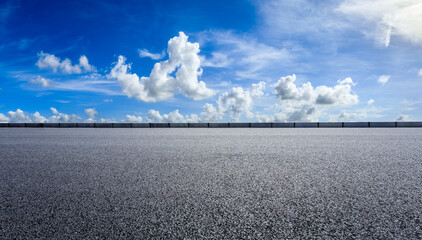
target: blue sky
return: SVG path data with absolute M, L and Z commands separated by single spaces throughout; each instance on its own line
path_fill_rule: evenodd
M 255 122 L 314 121 L 400 121 L 422 120 L 422 112 L 422 2 L 418 0 L 280 1 L 39 1 L 0 1 L 0 122 L 207 122 L 238 121 Z

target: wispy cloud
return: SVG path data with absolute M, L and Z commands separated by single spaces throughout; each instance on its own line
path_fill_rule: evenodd
M 383 85 L 384 85 L 389 81 L 390 77 L 389 75 L 382 75 L 378 77 L 377 82 Z
M 375 39 L 378 43 L 388 47 L 391 41 L 391 37 L 394 36 L 400 37 L 412 43 L 422 45 L 422 22 L 422 2 L 413 0 L 375 0 L 371 1 L 363 0 L 354 0 L 350 1 L 344 1 L 337 10 L 343 13 L 354 23 L 360 23 L 355 26 L 360 26 L 365 34 Z
M 199 42 L 204 45 L 212 45 L 215 50 L 210 53 L 211 57 L 201 56 L 205 67 L 229 67 L 234 70 L 236 75 L 240 78 L 249 79 L 263 78 L 265 72 L 287 64 L 291 61 L 292 56 L 286 48 L 278 48 L 261 43 L 257 39 L 243 35 L 239 36 L 230 31 L 205 31 L 198 34 Z
M 150 58 L 154 60 L 159 60 L 165 57 L 166 55 L 165 51 L 164 50 L 160 53 L 152 53 L 150 52 L 146 49 L 138 49 L 139 56 L 143 58 L 146 57 Z

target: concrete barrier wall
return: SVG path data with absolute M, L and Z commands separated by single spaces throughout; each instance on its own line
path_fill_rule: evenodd
M 250 123 L 229 123 L 229 127 L 232 128 L 248 128 L 250 127 Z
M 25 123 L 9 123 L 9 127 L 25 127 Z
M 60 126 L 60 124 L 58 123 L 44 123 L 44 127 L 49 128 L 59 128 Z
M 343 123 L 341 122 L 319 122 L 319 127 L 322 128 L 342 128 Z
M 297 122 L 296 124 L 295 122 L 295 127 L 298 128 L 314 128 L 318 127 L 318 123 L 316 122 Z
M 42 123 L 25 123 L 25 127 L 29 127 L 33 128 L 37 127 L 36 128 L 44 127 L 44 124 Z
M 272 123 L 272 128 L 292 128 L 294 127 L 294 123 Z
M 113 123 L 94 123 L 94 127 L 97 128 L 111 128 L 113 127 Z
M 169 123 L 150 123 L 150 127 L 153 128 L 169 128 Z
M 352 127 L 361 128 L 365 128 L 369 127 L 369 123 L 367 122 L 344 122 L 344 127 L 347 128 L 354 128 Z
M 132 124 L 130 123 L 112 123 L 112 127 L 115 128 L 131 128 L 132 126 Z
M 191 128 L 208 128 L 208 123 L 188 123 L 188 127 Z
M 229 127 L 229 123 L 209 123 L 209 128 L 227 128 Z
M 0 123 L 0 127 L 27 127 L 66 128 L 294 128 L 292 127 L 301 128 L 369 128 L 367 127 L 376 128 L 392 128 L 399 127 L 406 128 L 404 127 L 422 128 L 422 122 L 319 122 L 275 123 L 253 123 L 238 122 L 234 123 Z
M 62 128 L 75 128 L 77 127 L 77 123 L 59 123 L 59 127 Z
M 188 127 L 188 123 L 170 123 L 170 128 L 186 128 Z
M 132 124 L 132 128 L 150 128 L 150 124 L 148 123 L 132 123 L 131 126 Z
M 422 122 L 397 122 L 397 127 L 405 127 L 403 128 L 410 127 L 422 127 Z
M 370 122 L 369 125 L 369 127 L 374 128 L 381 128 L 385 127 L 390 128 L 395 127 L 396 122 Z
M 95 126 L 95 124 L 93 123 L 77 123 L 77 127 L 80 128 L 94 128 Z
M 270 128 L 272 127 L 272 123 L 251 123 L 250 126 L 252 128 Z

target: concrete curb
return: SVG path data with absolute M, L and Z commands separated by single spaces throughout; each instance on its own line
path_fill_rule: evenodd
M 41 127 L 48 128 L 422 128 L 422 121 L 418 122 L 296 122 L 274 123 L 249 123 L 245 122 L 225 123 L 0 123 L 0 128 L 43 128 Z

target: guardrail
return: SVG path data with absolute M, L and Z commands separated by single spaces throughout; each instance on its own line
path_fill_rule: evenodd
M 244 122 L 212 123 L 0 123 L 0 127 L 19 128 L 422 128 L 422 121 L 415 121 L 413 122 L 294 122 L 272 123 L 248 123 Z

